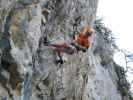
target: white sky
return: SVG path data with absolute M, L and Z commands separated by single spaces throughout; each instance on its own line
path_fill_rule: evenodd
M 116 37 L 117 39 L 118 37 L 117 44 L 120 48 L 124 48 L 128 50 L 133 51 L 133 34 L 132 36 L 133 32 L 133 0 L 99 0 L 99 6 L 97 15 L 103 18 L 106 25 L 108 27 L 115 33 Z
M 133 0 L 99 0 L 99 4 L 98 9 L 97 16 L 103 18 L 103 20 L 106 26 L 111 29 L 115 36 L 116 40 L 116 44 L 119 48 L 124 49 L 133 53 Z M 125 66 L 125 64 L 124 55 L 121 53 L 116 53 L 114 57 L 114 58 L 118 64 Z M 129 81 L 132 81 L 133 79 L 133 75 L 129 73 L 127 73 L 128 77 L 127 77 Z

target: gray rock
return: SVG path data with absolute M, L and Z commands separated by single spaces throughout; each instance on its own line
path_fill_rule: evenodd
M 113 61 L 113 51 L 110 47 L 110 43 L 106 43 L 103 37 L 97 31 L 96 36 L 96 40 L 94 46 L 85 53 L 81 52 L 77 52 L 72 55 L 64 54 L 65 62 L 62 66 L 54 63 L 55 60 L 53 50 L 55 49 L 51 46 L 45 46 L 43 42 L 43 37 L 48 36 L 49 41 L 52 43 L 61 43 L 62 41 L 66 41 L 70 43 L 72 39 L 73 30 L 73 26 L 76 22 L 76 19 L 81 17 L 83 19 L 79 19 L 77 29 L 78 31 L 82 31 L 85 26 L 89 24 L 94 26 L 94 24 L 98 2 L 98 0 L 39 0 L 23 0 L 17 1 L 13 0 L 11 1 L 5 0 L 1 0 L 0 2 L 4 5 L 0 5 L 1 9 L 6 11 L 5 15 L 0 22 L 1 27 L 0 28 L 4 32 L 8 32 L 11 34 L 8 38 L 11 48 L 5 51 L 1 50 L 0 63 L 0 70 L 5 70 L 2 72 L 0 72 L 0 77 L 4 78 L 0 83 L 0 97 L 4 95 L 4 97 L 13 98 L 16 100 L 122 100 L 122 95 L 117 91 L 118 85 L 118 81 L 120 77 L 126 77 L 118 73 L 120 71 L 115 69 L 115 65 Z M 47 9 L 50 13 L 46 16 L 42 15 L 42 11 L 42 10 Z M 45 24 L 41 24 L 42 16 L 46 19 Z M 122 85 L 126 83 L 126 79 L 124 79 L 119 81 Z M 9 24 L 6 19 L 10 14 L 12 10 L 11 18 L 9 18 Z M 6 5 L 7 2 L 9 6 L 11 9 L 10 11 Z M 3 40 L 0 44 L 4 45 L 5 40 Z M 125 87 L 123 88 L 124 92 L 125 92 Z M 5 27 L 7 24 L 8 28 Z M 104 30 L 101 32 L 104 33 Z M 1 33 L 0 38 L 1 40 Z

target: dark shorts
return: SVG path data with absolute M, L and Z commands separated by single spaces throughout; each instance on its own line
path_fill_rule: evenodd
M 76 43 L 71 43 L 71 45 L 75 47 L 77 51 L 81 51 L 86 52 L 87 48 L 81 46 Z

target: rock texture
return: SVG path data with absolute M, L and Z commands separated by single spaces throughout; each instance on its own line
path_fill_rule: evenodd
M 84 27 L 88 24 L 92 25 L 95 28 L 99 27 L 94 24 L 96 15 L 98 0 L 0 0 L 0 99 L 4 100 L 8 100 L 11 98 L 14 100 L 129 100 L 128 94 L 123 94 L 118 90 L 119 84 L 118 84 L 120 76 L 121 76 L 116 68 L 117 67 L 113 60 L 113 49 L 111 43 L 106 43 L 106 42 L 103 36 L 106 34 L 102 34 L 96 29 L 96 38 L 94 43 L 93 48 L 89 49 L 86 53 L 80 52 L 70 55 L 65 54 L 66 62 L 62 65 L 57 65 L 54 63 L 53 48 L 43 45 L 43 38 L 47 35 L 49 40 L 53 43 L 60 43 L 60 41 L 65 41 L 70 42 L 72 39 L 72 34 L 76 31 L 72 29 L 74 25 L 77 25 L 77 31 L 82 31 Z M 127 87 L 126 89 L 127 93 L 128 91 Z M 125 76 L 123 76 L 125 80 Z

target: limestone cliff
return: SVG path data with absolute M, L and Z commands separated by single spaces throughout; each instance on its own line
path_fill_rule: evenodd
M 127 86 L 127 82 L 124 74 L 121 75 L 122 68 L 115 64 L 113 60 L 113 46 L 111 40 L 106 40 L 106 36 L 109 37 L 108 32 L 100 26 L 101 24 L 96 21 L 96 13 L 98 4 L 98 0 L 0 0 L 0 99 L 5 100 L 11 100 L 9 99 L 18 100 L 130 100 L 128 93 L 129 86 Z M 96 31 L 96 35 L 95 40 L 93 47 L 86 52 L 78 52 L 72 55 L 65 54 L 65 63 L 62 65 L 57 65 L 54 63 L 53 50 L 51 47 L 43 45 L 43 38 L 47 35 L 49 40 L 54 43 L 64 40 L 70 42 L 72 38 L 72 34 L 76 31 L 82 31 L 84 26 L 88 24 L 92 25 Z M 74 25 L 77 25 L 76 30 L 72 29 Z M 125 84 L 123 86 L 123 79 Z

